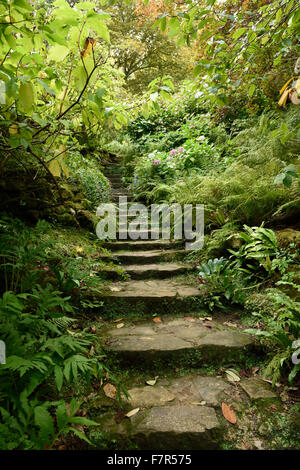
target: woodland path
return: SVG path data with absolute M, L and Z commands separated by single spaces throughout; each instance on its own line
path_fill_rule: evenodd
M 129 419 L 115 420 L 115 413 L 109 403 L 107 410 L 101 418 L 102 428 L 118 439 L 130 440 L 132 445 L 142 449 L 165 450 L 218 449 L 226 440 L 229 432 L 238 432 L 235 424 L 230 424 L 223 416 L 221 406 L 224 402 L 236 409 L 247 407 L 258 401 L 276 400 L 276 395 L 267 383 L 257 378 L 244 378 L 237 383 L 226 380 L 226 375 L 211 374 L 212 369 L 217 369 L 224 364 L 225 368 L 244 364 L 252 354 L 256 355 L 256 345 L 252 337 L 246 334 L 239 328 L 227 326 L 210 312 L 204 310 L 199 302 L 200 292 L 198 288 L 191 286 L 187 277 L 191 270 L 191 266 L 180 261 L 185 253 L 182 246 L 167 240 L 121 240 L 105 244 L 116 256 L 121 268 L 131 277 L 123 282 L 119 269 L 107 268 L 106 275 L 115 282 L 111 285 L 111 295 L 103 298 L 109 317 L 117 319 L 121 317 L 122 325 L 118 322 L 110 323 L 104 334 L 104 347 L 109 355 L 115 357 L 122 368 L 134 376 L 139 374 L 141 369 L 147 372 L 151 384 L 142 383 L 127 390 L 131 398 L 125 399 L 125 412 L 138 409 Z M 122 185 L 121 166 L 115 165 L 106 169 L 106 175 L 111 181 L 114 199 L 126 194 L 130 201 L 130 195 Z M 197 373 L 206 368 L 211 373 Z M 183 370 L 191 372 L 180 375 Z M 162 371 L 170 371 L 166 376 Z

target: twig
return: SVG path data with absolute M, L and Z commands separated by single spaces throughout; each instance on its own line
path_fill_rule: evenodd
M 62 109 L 63 105 L 65 99 L 69 88 L 71 76 L 72 71 L 73 67 L 73 64 L 74 56 L 72 52 L 71 59 L 71 64 L 69 72 L 68 80 L 67 85 L 64 92 L 60 106 L 59 113 L 60 114 L 62 113 Z

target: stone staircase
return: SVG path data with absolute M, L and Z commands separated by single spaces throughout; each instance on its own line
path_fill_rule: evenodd
M 118 441 L 124 440 L 141 449 L 164 450 L 219 449 L 229 425 L 221 414 L 221 402 L 230 402 L 230 397 L 243 395 L 247 400 L 252 399 L 247 390 L 251 384 L 245 379 L 238 384 L 228 382 L 224 377 L 200 375 L 196 373 L 182 377 L 175 372 L 167 377 L 161 376 L 161 371 L 167 369 L 172 371 L 195 368 L 228 366 L 245 363 L 246 358 L 256 353 L 254 339 L 239 329 L 226 326 L 217 319 L 206 319 L 212 314 L 201 307 L 201 291 L 192 285 L 187 277 L 194 268 L 181 261 L 186 253 L 178 243 L 166 240 L 121 240 L 107 243 L 106 247 L 110 249 L 120 264 L 119 268 L 107 268 L 102 271 L 113 282 L 109 295 L 103 296 L 104 309 L 103 318 L 113 320 L 106 323 L 101 333 L 103 347 L 109 357 L 115 359 L 124 370 L 148 370 L 149 376 L 155 377 L 154 384 L 129 388 L 129 398 L 125 399 L 125 412 L 136 409 L 131 418 L 116 419 L 115 402 L 104 397 L 103 410 L 99 418 L 102 428 Z M 115 197 L 126 194 L 122 184 L 120 167 L 115 166 L 105 172 L 110 179 Z M 274 398 L 274 394 L 266 383 L 262 383 L 259 398 Z M 122 280 L 122 271 L 131 277 L 128 281 Z

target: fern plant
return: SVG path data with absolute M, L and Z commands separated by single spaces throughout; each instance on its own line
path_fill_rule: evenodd
M 44 241 L 42 237 L 49 229 L 50 225 L 44 221 L 39 221 L 35 227 L 26 227 L 24 223 L 18 219 L 13 219 L 9 217 L 3 217 L 0 221 L 0 254 L 1 276 L 3 280 L 3 284 L 6 291 L 25 292 L 33 285 L 40 280 L 40 265 L 46 262 L 48 253 L 54 245 L 54 240 L 50 238 Z
M 239 234 L 240 238 L 244 243 L 237 252 L 229 249 L 229 252 L 233 254 L 237 261 L 240 270 L 248 274 L 257 273 L 262 268 L 269 274 L 272 272 L 272 264 L 271 259 L 275 257 L 278 251 L 278 247 L 276 235 L 273 230 L 264 228 L 263 226 L 257 227 L 249 227 L 244 224 L 244 231 Z
M 73 309 L 69 302 L 69 298 L 61 296 L 60 292 L 54 290 L 49 284 L 45 289 L 38 285 L 31 293 L 16 294 L 7 291 L 0 300 L 0 323 L 1 339 L 5 341 L 7 354 L 6 364 L 0 366 L 0 409 L 4 423 L 0 428 L 0 443 L 6 448 L 32 448 L 39 449 L 46 445 L 51 447 L 62 432 L 78 432 L 71 427 L 71 423 L 80 422 L 71 414 L 66 421 L 62 419 L 62 403 L 45 402 L 44 392 L 49 388 L 49 383 L 53 382 L 59 392 L 65 384 L 77 384 L 80 376 L 89 384 L 92 377 L 99 377 L 106 370 L 99 356 L 87 356 L 87 351 L 91 349 L 93 337 L 85 331 L 76 333 L 69 329 L 73 319 L 67 316 L 73 313 Z M 54 408 L 59 415 L 55 428 L 49 410 Z M 7 435 L 12 437 L 7 441 Z M 89 424 L 86 420 L 83 424 Z
M 270 360 L 265 370 L 265 376 L 272 378 L 273 385 L 277 382 L 285 366 L 289 371 L 289 380 L 292 384 L 296 376 L 300 371 L 300 364 L 293 365 L 292 356 L 294 352 L 293 345 L 294 341 L 300 337 L 300 302 L 293 299 L 278 289 L 270 289 L 264 297 L 272 304 L 272 310 L 258 312 L 254 314 L 264 322 L 264 329 L 247 329 L 246 332 L 265 338 L 272 342 L 276 346 L 277 352 L 272 351 Z
M 246 295 L 245 290 L 245 280 L 236 271 L 233 264 L 228 260 L 227 261 L 224 257 L 212 259 L 198 267 L 199 271 L 198 275 L 206 289 L 206 295 L 204 299 L 211 310 L 215 307 L 224 308 L 224 303 L 229 301 L 233 303 L 243 304 Z
M 78 427 L 83 428 L 83 426 L 99 426 L 98 423 L 81 416 L 76 416 L 79 410 L 81 403 L 73 399 L 68 405 L 63 399 L 56 402 L 40 402 L 34 399 L 30 400 L 22 393 L 17 408 L 13 414 L 3 407 L 0 406 L 0 413 L 1 417 L 0 428 L 0 449 L 5 450 L 21 449 L 30 450 L 48 450 L 52 449 L 61 437 L 71 432 L 91 445 L 91 443 L 84 433 Z

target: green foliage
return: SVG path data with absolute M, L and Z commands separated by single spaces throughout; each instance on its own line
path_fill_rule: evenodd
M 248 274 L 257 273 L 262 268 L 269 273 L 272 271 L 272 258 L 275 258 L 278 251 L 278 247 L 276 235 L 273 230 L 264 228 L 263 226 L 259 227 L 249 227 L 244 225 L 245 232 L 240 232 L 239 236 L 244 243 L 242 245 L 238 251 L 229 250 L 237 260 L 239 269 Z
M 7 290 L 0 299 L 0 324 L 1 338 L 6 344 L 6 364 L 0 365 L 0 445 L 1 449 L 50 449 L 71 432 L 88 442 L 82 427 L 97 424 L 80 416 L 80 404 L 73 398 L 69 402 L 59 396 L 66 386 L 73 391 L 83 382 L 88 386 L 108 373 L 99 350 L 95 349 L 95 335 L 89 334 L 85 328 L 77 329 L 75 314 L 76 297 L 73 291 L 86 289 L 93 285 L 99 286 L 99 280 L 93 279 L 90 275 L 93 271 L 84 271 L 81 257 L 72 258 L 69 247 L 68 258 L 56 248 L 57 241 L 54 237 L 54 231 L 49 224 L 41 221 L 34 227 L 26 227 L 20 220 L 3 217 L 1 221 L 1 252 L 0 275 L 5 278 L 7 286 L 15 291 Z
M 0 80 L 3 92 L 0 107 L 1 122 L 0 139 L 1 154 L 5 155 L 0 164 L 1 172 L 21 167 L 34 175 L 37 180 L 45 174 L 58 187 L 57 178 L 77 177 L 85 186 L 87 195 L 93 205 L 109 197 L 108 183 L 100 171 L 95 174 L 87 170 L 72 171 L 73 167 L 66 164 L 68 157 L 73 158 L 73 149 L 83 146 L 94 151 L 103 135 L 103 129 L 120 129 L 127 123 L 126 112 L 122 103 L 116 97 L 123 83 L 121 75 L 108 58 L 110 37 L 108 28 L 109 14 L 96 8 L 97 4 L 94 0 L 74 6 L 67 1 L 47 2 L 36 1 L 34 10 L 30 1 L 12 2 L 7 0 L 0 3 L 0 13 L 3 20 L 0 26 L 1 37 L 0 44 L 1 69 Z
M 285 368 L 289 371 L 289 381 L 292 383 L 300 369 L 299 364 L 292 365 L 292 356 L 295 351 L 293 348 L 293 343 L 300 334 L 300 302 L 293 299 L 277 289 L 271 289 L 259 297 L 259 303 L 254 299 L 247 302 L 246 305 L 251 314 L 258 318 L 263 325 L 262 329 L 257 329 L 245 330 L 251 333 L 267 339 L 276 346 L 276 354 L 273 350 L 270 355 L 270 360 L 265 370 L 265 376 L 272 378 L 273 384 L 277 382 L 281 374 Z M 255 308 L 259 307 L 257 311 L 253 311 L 253 307 Z
M 155 25 L 163 31 L 167 29 L 172 36 L 177 38 L 179 44 L 191 44 L 193 40 L 197 41 L 198 58 L 193 74 L 200 77 L 200 83 L 202 94 L 214 104 L 228 107 L 231 95 L 240 89 L 244 104 L 247 99 L 250 104 L 259 103 L 260 99 L 267 103 L 266 96 L 271 95 L 268 86 L 272 89 L 276 83 L 274 77 L 287 72 L 286 57 L 298 57 L 298 43 L 292 40 L 299 34 L 299 8 L 296 0 L 284 3 L 278 0 L 272 2 L 247 5 L 247 10 L 244 3 L 213 2 L 209 0 L 196 4 L 191 0 L 187 0 L 184 4 L 175 4 L 171 11 L 158 16 Z M 282 85 L 277 88 L 277 95 Z
M 95 171 L 93 168 L 80 168 L 74 172 L 74 180 L 78 179 L 83 189 L 84 194 L 86 198 L 91 202 L 91 206 L 94 210 L 101 202 L 108 202 L 111 194 L 109 181 L 102 173 L 100 170 Z
M 34 228 L 26 227 L 24 223 L 17 219 L 15 220 L 8 217 L 2 217 L 0 224 L 0 261 L 1 267 L 0 274 L 4 282 L 4 286 L 5 290 L 17 292 L 26 292 L 35 283 L 40 281 L 41 274 L 39 267 L 46 262 L 47 256 L 54 243 L 54 239 L 41 240 L 42 235 L 48 231 L 50 226 L 46 221 L 39 221 Z
M 70 330 L 73 319 L 69 316 L 73 311 L 68 298 L 63 297 L 49 285 L 43 289 L 40 285 L 33 289 L 32 293 L 20 294 L 5 292 L 0 302 L 0 315 L 1 337 L 5 342 L 7 354 L 6 364 L 0 366 L 0 400 L 3 423 L 0 427 L 0 440 L 2 449 L 43 449 L 46 445 L 51 447 L 62 432 L 66 434 L 71 431 L 76 434 L 77 430 L 72 427 L 72 423 L 93 424 L 87 420 L 74 417 L 80 407 L 74 399 L 68 416 L 65 401 L 53 402 L 45 401 L 45 388 L 52 380 L 58 391 L 62 389 L 64 383 L 76 383 L 80 375 L 89 382 L 92 376 L 97 377 L 103 373 L 103 367 L 96 356 L 86 358 L 85 351 L 92 346 L 92 337 L 85 332 L 74 333 Z M 57 420 L 55 428 L 49 409 L 54 407 Z M 83 439 L 85 434 L 80 433 Z
M 119 0 L 114 3 L 113 7 L 109 9 L 112 18 L 109 25 L 111 32 L 112 55 L 115 66 L 121 69 L 124 76 L 126 89 L 134 95 L 141 93 L 151 81 L 163 75 L 169 75 L 177 82 L 182 81 L 186 76 L 191 75 L 190 65 L 192 53 L 186 48 L 176 46 L 175 42 L 153 27 L 152 23 L 145 15 L 142 21 L 136 10 L 136 2 Z
M 198 267 L 199 270 L 198 275 L 203 286 L 206 290 L 205 302 L 206 302 L 212 311 L 215 307 L 224 308 L 228 302 L 239 304 L 243 304 L 246 298 L 245 285 L 245 281 L 241 275 L 236 270 L 234 265 L 229 261 L 222 257 L 208 260 L 209 261 Z
M 170 104 L 161 104 L 159 110 L 153 110 L 146 118 L 141 112 L 133 119 L 129 123 L 126 129 L 130 137 L 134 140 L 138 140 L 142 146 L 149 136 L 158 140 L 165 136 L 166 132 L 178 131 L 179 136 L 176 138 L 185 139 L 199 135 L 204 131 L 203 126 L 207 125 L 207 117 L 205 120 L 205 115 L 195 119 L 190 125 L 185 124 L 196 115 L 203 114 L 204 110 L 203 105 L 200 105 L 195 97 L 195 93 L 189 93 L 184 89 L 189 96 L 187 100 L 181 101 L 180 96 L 176 95 Z M 176 141 L 171 144 L 176 147 Z M 170 151 L 172 147 L 165 149 Z M 183 142 L 179 141 L 178 146 Z
M 111 195 L 110 184 L 108 180 L 104 175 L 99 167 L 99 161 L 102 157 L 98 157 L 89 154 L 84 156 L 77 150 L 69 152 L 67 159 L 68 166 L 71 172 L 70 182 L 76 185 L 80 185 L 80 186 L 85 197 L 90 203 L 93 210 L 102 202 L 108 202 Z M 83 147 L 80 152 L 83 152 Z
M 298 178 L 298 174 L 296 173 L 295 169 L 296 168 L 292 165 L 289 166 L 284 168 L 282 172 L 277 175 L 274 181 L 274 184 L 282 184 L 287 187 L 289 188 L 292 184 L 293 178 Z
M 299 180 L 294 178 L 291 187 L 274 186 L 273 181 L 282 167 L 286 166 L 286 162 L 293 163 L 297 171 L 298 167 L 296 156 L 299 151 L 299 141 L 291 139 L 282 144 L 280 136 L 274 134 L 274 130 L 279 128 L 284 121 L 290 130 L 299 124 L 299 113 L 291 111 L 284 116 L 278 115 L 271 117 L 263 116 L 258 120 L 250 120 L 252 127 L 247 127 L 245 123 L 238 126 L 244 128 L 234 137 L 226 140 L 224 132 L 216 147 L 216 160 L 212 158 L 212 166 L 208 166 L 207 171 L 203 174 L 178 175 L 175 181 L 169 182 L 163 181 L 163 189 L 161 179 L 147 179 L 147 185 L 137 195 L 149 199 L 153 202 L 162 201 L 171 203 L 190 204 L 201 203 L 205 205 L 207 216 L 221 211 L 227 220 L 241 224 L 254 225 L 260 225 L 264 220 L 273 221 L 281 221 L 292 217 L 296 217 L 299 212 Z M 239 148 L 239 153 L 230 155 L 231 149 Z M 137 169 L 141 159 L 137 158 Z M 208 139 L 213 139 L 213 134 Z M 221 159 L 217 156 L 221 154 Z
M 208 144 L 203 135 L 200 141 L 189 139 L 180 147 L 174 148 L 169 152 L 155 150 L 145 157 L 139 159 L 135 171 L 133 186 L 135 194 L 138 195 L 140 190 L 144 190 L 144 186 L 156 180 L 168 183 L 184 175 L 192 172 L 203 173 L 211 167 L 218 164 L 218 154 L 212 145 Z

